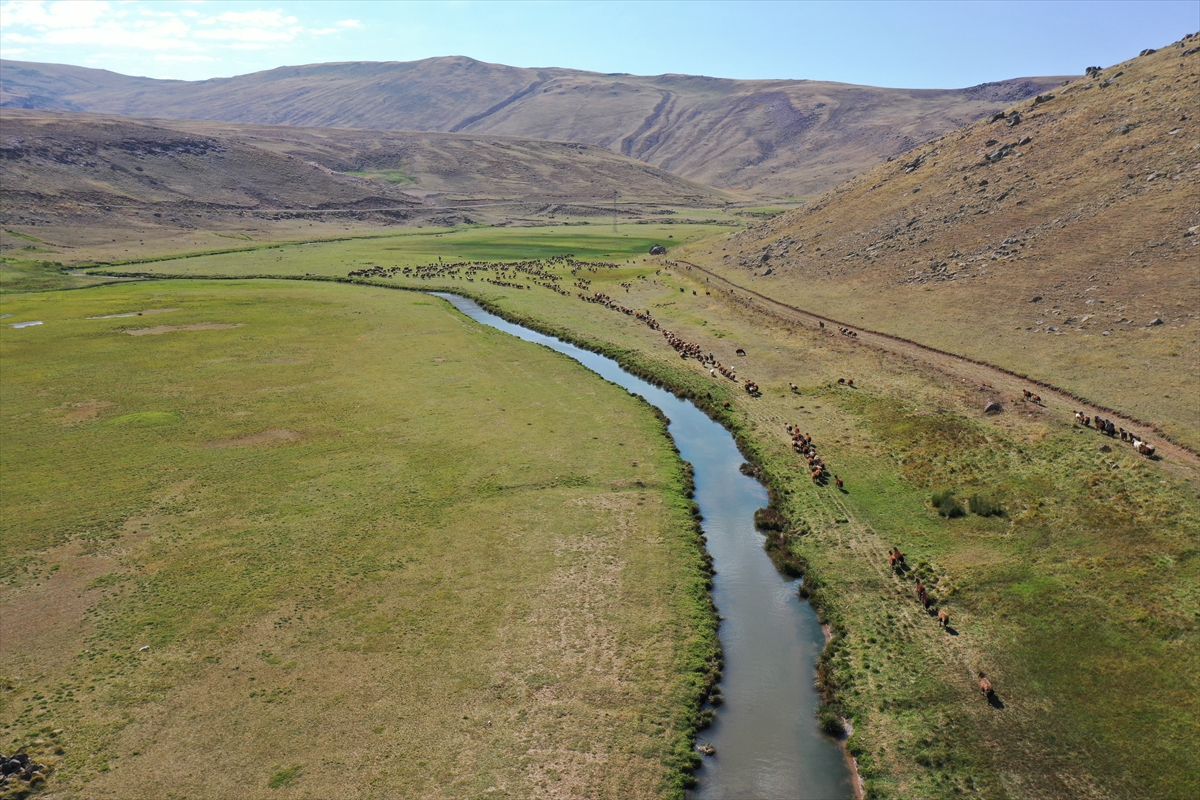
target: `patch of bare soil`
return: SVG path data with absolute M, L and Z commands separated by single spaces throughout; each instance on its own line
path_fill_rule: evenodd
M 81 544 L 73 542 L 49 550 L 41 554 L 45 575 L 27 585 L 6 591 L 0 598 L 4 610 L 0 617 L 0 660 L 9 670 L 17 666 L 33 673 L 67 661 L 81 649 L 84 638 L 85 612 L 100 595 L 91 581 L 120 569 L 120 563 L 109 555 L 87 554 Z
M 241 438 L 216 441 L 208 443 L 204 447 L 213 448 L 240 447 L 286 441 L 295 441 L 302 438 L 301 434 L 287 429 L 273 429 Z
M 93 398 L 82 402 L 65 404 L 56 408 L 47 409 L 48 413 L 59 415 L 59 421 L 65 424 L 75 423 L 94 419 L 102 409 L 113 407 L 115 404 L 109 401 L 98 401 Z
M 244 323 L 229 324 L 225 323 L 197 323 L 197 324 L 178 326 L 157 326 L 149 328 L 145 328 L 126 330 L 127 334 L 134 336 L 149 335 L 156 335 L 179 331 L 220 330 L 230 329 L 241 327 Z

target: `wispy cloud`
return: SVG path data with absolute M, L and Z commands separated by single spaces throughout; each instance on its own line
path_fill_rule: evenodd
M 356 19 L 340 20 L 334 27 L 312 28 L 304 25 L 299 18 L 280 9 L 256 8 L 207 13 L 203 4 L 191 4 L 191 8 L 171 7 L 152 9 L 133 3 L 111 3 L 100 0 L 10 0 L 0 3 L 0 44 L 6 54 L 18 54 L 13 45 L 39 45 L 50 48 L 94 46 L 110 51 L 121 50 L 158 51 L 155 62 L 178 62 L 212 60 L 221 50 L 232 51 L 262 49 L 297 42 L 305 38 L 350 32 L 363 26 Z

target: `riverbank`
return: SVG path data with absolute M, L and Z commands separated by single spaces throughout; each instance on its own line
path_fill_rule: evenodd
M 474 289 L 518 320 L 533 319 L 580 342 L 593 342 L 706 403 L 752 441 L 744 450 L 776 486 L 779 509 L 800 534 L 787 541 L 787 550 L 807 565 L 806 577 L 837 636 L 818 666 L 835 708 L 855 725 L 847 745 L 860 763 L 868 794 L 878 797 L 1071 797 L 1076 786 L 1093 786 L 1116 797 L 1187 795 L 1200 781 L 1184 745 L 1199 736 L 1193 617 L 1199 605 L 1189 587 L 1200 582 L 1192 552 L 1200 508 L 1187 480 L 1073 423 L 1069 412 L 1002 400 L 1002 414 L 985 417 L 981 407 L 995 387 L 950 378 L 932 367 L 721 295 L 688 271 L 663 260 L 640 260 L 562 276 L 563 283 L 587 282 L 564 295 L 536 286 L 522 290 L 463 280 L 383 280 L 412 288 Z M 756 398 L 671 349 L 660 331 L 602 304 L 580 302 L 575 293 L 606 293 L 617 304 L 652 313 L 655 321 L 760 384 Z M 790 423 L 809 433 L 831 473 L 844 478 L 844 488 L 814 485 L 786 430 Z M 918 605 L 912 571 L 903 580 L 888 567 L 888 551 L 899 546 L 950 621 L 944 629 Z M 964 505 L 975 494 L 1000 505 L 1001 515 L 941 518 L 929 500 L 947 489 Z M 977 671 L 990 675 L 1001 707 L 985 703 L 978 691 Z M 1104 702 L 1114 692 L 1124 698 L 1120 705 Z
M 516 797 L 573 795 L 681 797 L 687 769 L 697 760 L 690 738 L 720 661 L 708 565 L 695 525 L 690 474 L 668 441 L 659 414 L 563 357 L 468 324 L 434 298 L 336 283 L 142 282 L 5 300 L 5 312 L 45 321 L 35 328 L 1 328 L 5 495 L 2 669 L 10 699 L 0 711 L 10 748 L 22 747 L 51 767 L 50 788 L 79 796 L 152 796 L 164 782 L 193 796 L 344 796 L 366 787 L 403 797 L 443 791 Z M 213 752 L 227 754 L 218 774 L 211 769 Z M 161 310 L 149 324 L 136 311 Z

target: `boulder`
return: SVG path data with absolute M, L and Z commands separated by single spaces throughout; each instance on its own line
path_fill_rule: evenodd
M 1014 112 L 1006 118 L 1006 125 L 1010 127 L 1015 126 L 1021 123 L 1022 119 L 1019 113 Z
M 994 400 L 989 400 L 984 407 L 984 412 L 991 414 L 999 413 L 1002 411 L 1002 407 L 1000 403 Z
M 1156 52 L 1156 49 L 1152 48 L 1148 48 L 1143 50 L 1139 53 L 1139 56 L 1147 56 L 1152 54 Z
M 1098 452 L 1107 453 L 1111 452 L 1112 450 L 1111 446 L 1107 444 L 1102 444 L 1098 446 Z
M 999 112 L 990 116 L 987 120 L 987 124 L 991 124 L 1006 117 L 1006 114 L 1003 112 Z
M 1164 321 L 1160 317 L 1156 317 L 1150 321 L 1147 325 L 1147 327 L 1156 326 L 1164 324 Z
M 650 248 L 649 253 L 651 255 L 663 255 L 667 252 L 665 247 L 659 244 L 655 244 Z

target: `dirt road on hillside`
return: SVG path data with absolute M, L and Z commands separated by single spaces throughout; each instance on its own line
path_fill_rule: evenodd
M 714 272 L 687 261 L 674 260 L 679 264 L 710 279 L 709 285 L 723 290 L 738 299 L 758 305 L 767 313 L 814 328 L 821 329 L 828 335 L 861 345 L 889 352 L 930 365 L 948 376 L 994 390 L 989 398 L 999 401 L 1011 412 L 1024 407 L 1023 390 L 1030 390 L 1041 396 L 1040 408 L 1053 412 L 1065 422 L 1072 422 L 1076 410 L 1093 417 L 1098 414 L 1157 447 L 1155 459 L 1167 470 L 1195 484 L 1200 484 L 1200 454 L 1166 437 L 1159 427 L 1098 404 L 1042 381 L 1031 379 L 997 366 L 932 348 L 906 339 L 848 324 L 791 306 L 734 283 Z M 1101 437 L 1100 442 L 1115 447 L 1130 447 L 1116 438 Z M 843 335 L 838 329 L 853 331 L 854 336 Z

